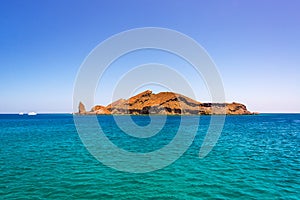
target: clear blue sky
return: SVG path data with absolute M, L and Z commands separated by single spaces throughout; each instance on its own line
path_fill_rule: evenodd
M 28 0 L 24 1 L 2 0 L 0 8 L 0 88 L 1 93 L 0 106 L 0 113 L 37 111 L 35 112 L 71 112 L 73 87 L 77 72 L 84 59 L 93 48 L 101 42 L 112 35 L 129 29 L 148 26 L 164 27 L 176 30 L 186 34 L 193 38 L 206 49 L 215 62 L 221 74 L 225 89 L 227 102 L 238 101 L 246 104 L 250 110 L 262 112 L 300 112 L 300 11 L 300 2 L 296 0 L 281 1 L 267 0 L 255 0 L 243 1 L 235 0 L 205 1 L 159 0 L 130 1 L 126 0 L 112 1 L 50 1 Z

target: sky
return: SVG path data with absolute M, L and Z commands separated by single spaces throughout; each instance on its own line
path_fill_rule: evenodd
M 198 42 L 208 53 L 216 65 L 221 76 L 225 90 L 226 101 L 230 102 L 234 101 L 244 103 L 250 111 L 265 112 L 300 112 L 300 11 L 300 2 L 296 0 L 263 0 L 241 1 L 237 0 L 193 1 L 170 0 L 160 1 L 156 0 L 92 1 L 65 0 L 61 1 L 16 0 L 2 0 L 0 8 L 0 113 L 37 112 L 72 112 L 72 105 L 73 89 L 77 74 L 83 61 L 98 44 L 115 34 L 134 28 L 151 27 L 159 27 L 171 29 L 184 33 Z M 197 92 L 197 101 L 209 101 L 208 93 L 203 86 L 203 81 L 193 77 L 192 73 L 188 74 L 188 66 L 181 62 L 176 62 L 176 58 L 161 52 L 145 51 L 138 52 L 132 57 L 118 60 L 119 66 L 112 67 L 103 80 L 107 80 L 105 90 L 97 89 L 95 100 L 101 104 L 108 104 L 110 87 L 128 68 L 122 66 L 131 66 L 152 61 L 162 61 L 171 65 L 177 63 L 175 68 L 181 72 L 187 73 L 187 77 Z M 153 87 L 154 92 L 162 89 Z

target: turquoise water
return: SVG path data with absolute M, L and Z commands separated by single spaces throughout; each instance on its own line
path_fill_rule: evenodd
M 210 117 L 206 116 L 202 117 L 197 135 L 193 143 L 186 153 L 174 163 L 160 170 L 143 174 L 135 174 L 116 171 L 104 165 L 91 156 L 82 143 L 76 131 L 72 115 L 63 114 L 57 115 L 49 115 L 26 116 L 10 115 L 0 115 L 0 199 L 149 199 L 212 199 L 300 199 L 300 148 L 300 114 L 264 114 L 253 116 L 227 116 L 225 126 L 217 144 L 207 157 L 199 159 L 198 155 L 207 127 Z M 98 118 L 102 126 L 106 126 L 108 136 L 114 143 L 127 150 L 138 152 L 146 152 L 158 149 L 173 139 L 181 117 L 168 117 L 167 122 L 168 128 L 163 129 L 158 135 L 152 138 L 139 140 L 125 135 L 115 125 L 111 116 L 102 116 Z M 136 116 L 132 118 L 140 125 L 145 125 L 149 124 L 149 118 L 145 116 Z

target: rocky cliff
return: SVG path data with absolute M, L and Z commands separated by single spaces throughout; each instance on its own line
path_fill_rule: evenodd
M 169 92 L 163 92 L 156 94 L 152 93 L 152 91 L 148 90 L 127 99 L 121 99 L 110 104 L 106 106 L 97 105 L 92 108 L 91 111 L 85 111 L 84 105 L 80 101 L 79 110 L 79 114 L 95 114 L 99 115 L 116 114 L 128 114 L 135 115 L 144 114 L 173 115 L 203 115 L 220 114 L 239 115 L 243 115 L 256 114 L 247 110 L 246 106 L 242 104 L 233 102 L 234 103 L 202 103 L 180 94 Z

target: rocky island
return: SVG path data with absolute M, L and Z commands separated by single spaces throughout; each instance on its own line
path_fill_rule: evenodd
M 232 102 L 234 103 L 202 103 L 180 94 L 175 93 L 171 92 L 161 92 L 155 95 L 151 90 L 147 90 L 128 99 L 120 99 L 106 106 L 98 105 L 94 106 L 90 111 L 86 111 L 84 104 L 81 101 L 79 104 L 79 112 L 75 114 L 88 115 L 104 115 L 119 114 L 142 115 L 156 114 L 159 115 L 213 115 L 217 114 L 238 115 L 246 115 L 257 114 L 247 110 L 246 106 L 240 103 Z

